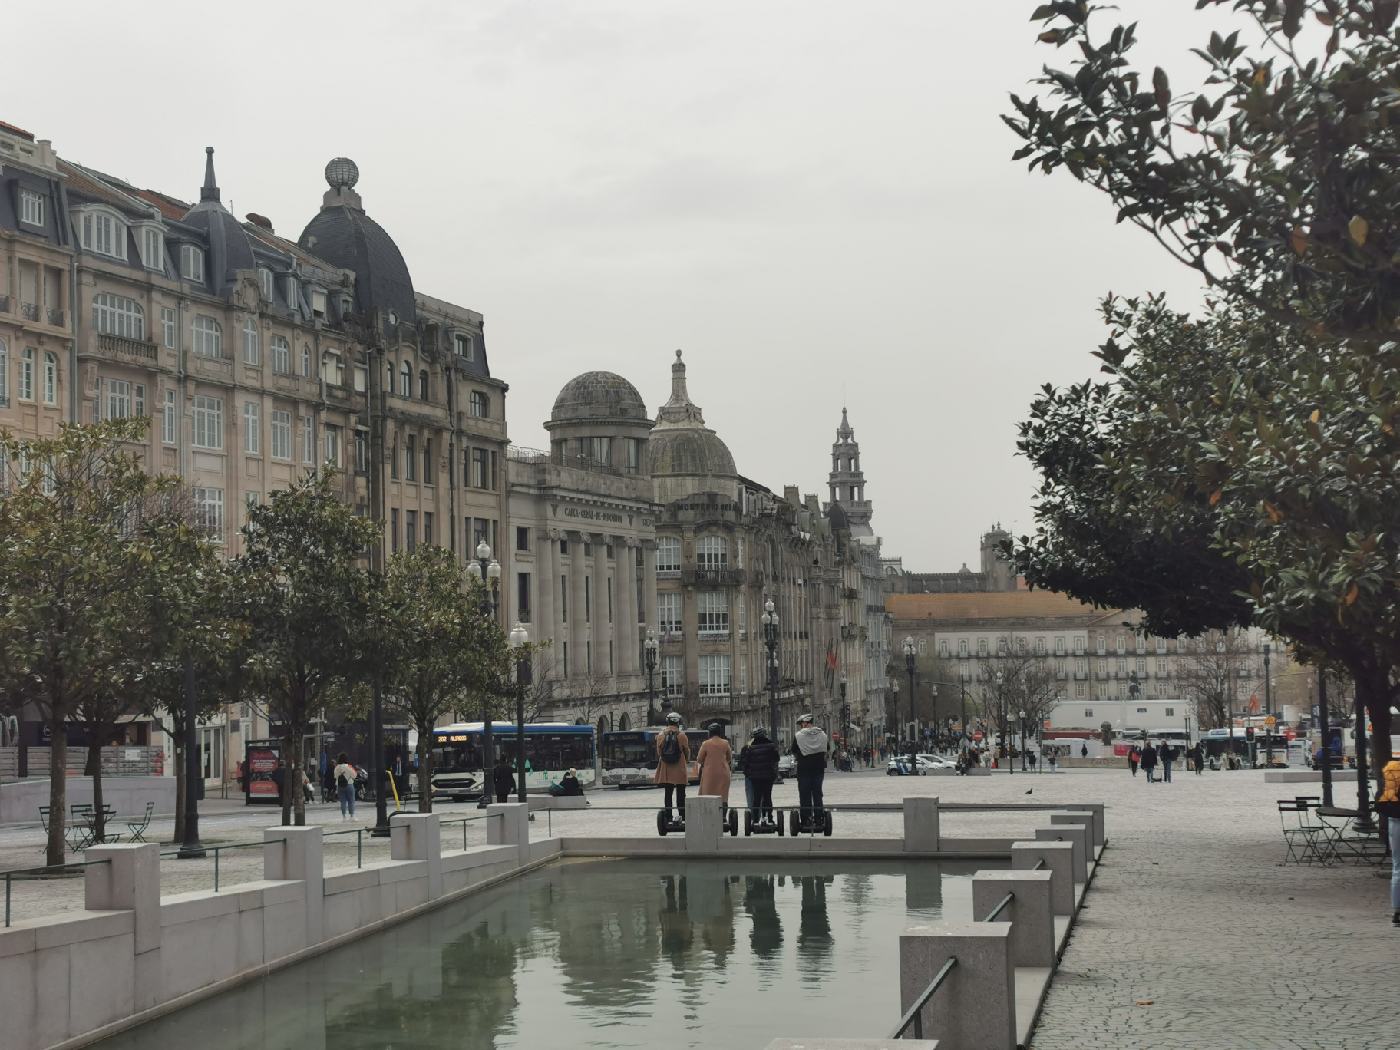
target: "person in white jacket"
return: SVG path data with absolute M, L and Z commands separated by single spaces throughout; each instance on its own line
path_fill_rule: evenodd
M 823 785 L 829 739 L 826 733 L 815 726 L 813 716 L 809 713 L 798 716 L 798 730 L 790 753 L 795 757 L 801 811 L 804 820 L 813 820 L 818 812 L 823 809 Z

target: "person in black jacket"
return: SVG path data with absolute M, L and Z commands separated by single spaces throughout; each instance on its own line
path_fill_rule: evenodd
M 499 756 L 492 772 L 492 783 L 497 803 L 505 803 L 509 801 L 509 796 L 515 785 L 514 773 L 506 756 Z
M 754 821 L 773 821 L 772 800 L 772 790 L 778 774 L 779 749 L 768 737 L 765 728 L 760 726 L 754 729 L 750 743 L 741 751 L 740 764 L 746 778 L 746 784 L 751 785 L 753 796 L 751 811 Z

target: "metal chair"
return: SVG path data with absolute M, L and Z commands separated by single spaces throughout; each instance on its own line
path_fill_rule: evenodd
M 143 817 L 127 822 L 127 826 L 133 843 L 145 843 L 144 833 L 148 828 L 153 814 L 154 802 L 148 800 Z
M 1285 862 L 1308 863 L 1315 861 L 1325 864 L 1328 858 L 1326 830 L 1324 826 L 1309 819 L 1309 805 L 1298 800 L 1278 800 L 1277 805 L 1287 852 Z

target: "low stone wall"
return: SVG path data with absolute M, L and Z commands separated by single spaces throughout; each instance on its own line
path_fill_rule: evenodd
M 155 776 L 104 776 L 102 786 L 105 805 L 116 810 L 119 820 L 111 827 L 114 832 L 125 833 L 126 829 L 119 821 L 123 817 L 134 819 L 143 815 L 148 801 L 155 804 L 154 813 L 166 814 L 174 812 L 176 789 L 175 777 Z M 0 823 L 39 823 L 39 808 L 49 805 L 50 782 L 48 778 L 30 778 L 0 785 Z M 68 776 L 66 783 L 66 805 L 93 802 L 92 778 L 84 776 Z

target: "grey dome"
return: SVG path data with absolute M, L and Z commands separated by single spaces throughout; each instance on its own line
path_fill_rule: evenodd
M 732 477 L 737 473 L 732 455 L 726 445 L 712 430 L 696 428 L 653 429 L 648 439 L 647 446 L 648 473 L 652 475 L 700 475 Z
M 254 270 L 255 264 L 251 244 L 242 224 L 222 205 L 220 192 L 214 172 L 214 147 L 206 147 L 206 167 L 200 202 L 188 211 L 182 220 L 185 224 L 204 233 L 207 239 L 209 257 L 205 274 L 206 282 L 215 292 L 222 293 L 232 286 L 238 271 Z
M 590 371 L 577 376 L 566 383 L 556 398 L 550 418 L 551 423 L 584 420 L 623 420 L 649 423 L 646 405 L 636 388 L 624 377 L 608 371 Z
M 416 321 L 415 295 L 411 275 L 400 251 L 388 233 L 364 212 L 360 196 L 353 188 L 358 178 L 358 169 L 350 158 L 336 158 L 327 165 L 325 174 L 330 188 L 324 197 L 321 210 L 306 226 L 297 241 L 302 248 L 337 266 L 353 271 L 356 276 L 356 310 L 364 315 L 395 313 L 399 322 L 411 324 Z

